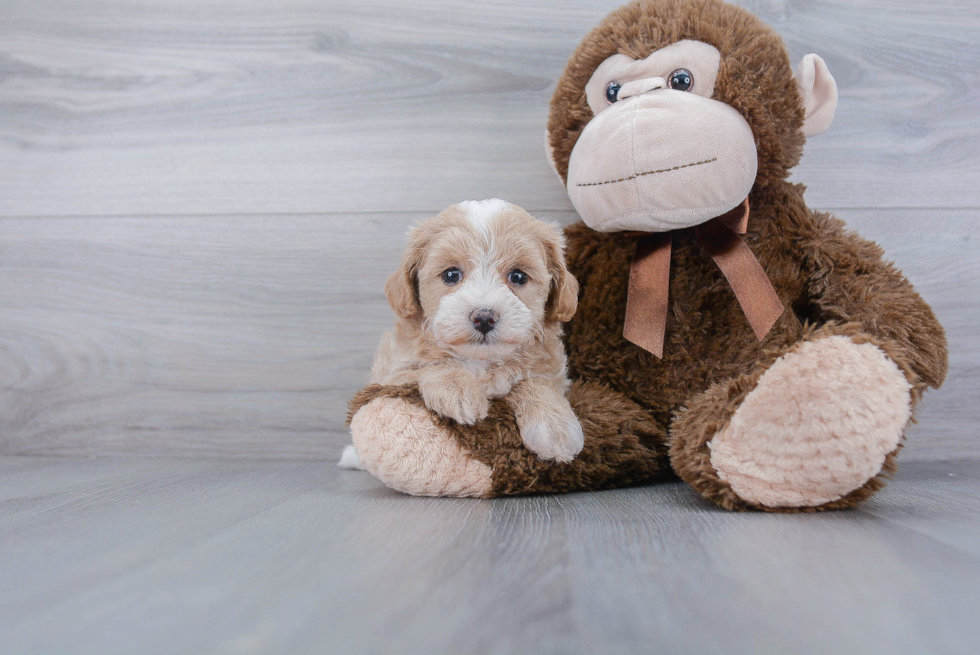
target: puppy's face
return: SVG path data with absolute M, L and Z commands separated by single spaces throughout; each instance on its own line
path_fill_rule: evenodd
M 399 270 L 390 278 L 386 289 L 390 304 L 402 318 L 420 320 L 438 346 L 464 358 L 491 359 L 508 354 L 542 333 L 542 328 L 549 322 L 569 320 L 574 313 L 577 300 L 577 284 L 564 266 L 562 235 L 558 227 L 534 219 L 520 208 L 499 200 L 460 202 L 410 231 L 410 244 Z

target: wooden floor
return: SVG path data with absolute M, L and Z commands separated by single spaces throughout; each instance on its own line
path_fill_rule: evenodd
M 564 189 L 546 162 L 543 140 L 550 94 L 575 44 L 620 0 L 479 0 L 239 0 L 82 0 L 0 1 L 0 454 L 104 455 L 109 454 L 334 459 L 348 438 L 343 425 L 345 403 L 366 381 L 373 350 L 393 319 L 381 289 L 402 249 L 406 226 L 461 200 L 501 196 L 539 216 L 569 222 L 576 219 Z M 783 35 L 794 62 L 810 51 L 824 56 L 840 87 L 840 104 L 830 132 L 810 140 L 793 179 L 805 183 L 811 207 L 835 212 L 863 235 L 878 240 L 935 309 L 950 335 L 951 369 L 945 388 L 927 395 L 903 458 L 925 460 L 980 457 L 976 415 L 980 382 L 980 118 L 980 5 L 974 0 L 827 0 L 822 2 L 742 1 Z
M 365 473 L 342 471 L 323 463 L 113 458 L 96 459 L 0 457 L 0 653 L 471 653 L 976 653 L 980 647 L 980 463 L 910 463 L 887 489 L 857 511 L 814 515 L 731 514 L 709 507 L 681 483 L 617 491 L 485 501 L 409 498 L 391 491 Z

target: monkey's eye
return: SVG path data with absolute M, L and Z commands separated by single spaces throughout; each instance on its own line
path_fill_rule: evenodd
M 620 90 L 622 85 L 617 82 L 611 82 L 606 86 L 605 96 L 607 101 L 611 104 L 617 102 L 618 98 L 618 94 Z
M 513 269 L 508 275 L 508 281 L 512 284 L 518 286 L 522 286 L 526 284 L 528 280 L 527 274 L 519 269 Z
M 694 80 L 693 75 L 686 69 L 681 68 L 674 71 L 670 74 L 668 81 L 669 88 L 681 91 L 690 91 L 693 86 Z
M 454 285 L 460 282 L 463 276 L 462 272 L 457 267 L 451 267 L 442 272 L 442 279 L 446 285 Z

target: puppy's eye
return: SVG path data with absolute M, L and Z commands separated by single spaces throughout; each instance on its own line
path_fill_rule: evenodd
M 694 80 L 693 75 L 686 69 L 681 68 L 676 70 L 671 73 L 668 79 L 669 88 L 681 91 L 690 91 L 693 86 Z
M 454 266 L 445 270 L 442 274 L 442 278 L 445 284 L 450 285 L 454 285 L 460 282 L 463 276 L 462 271 Z
M 528 280 L 527 274 L 519 269 L 515 269 L 508 274 L 508 281 L 512 284 L 518 286 L 522 286 L 526 284 Z
M 605 96 L 607 101 L 611 104 L 617 102 L 618 98 L 618 94 L 621 88 L 621 84 L 617 82 L 611 82 L 606 86 Z

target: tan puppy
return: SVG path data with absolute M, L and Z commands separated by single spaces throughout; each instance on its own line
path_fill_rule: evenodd
M 387 280 L 386 295 L 398 318 L 394 331 L 385 334 L 377 351 L 370 382 L 388 385 L 417 384 L 428 408 L 466 425 L 487 417 L 490 399 L 505 397 L 512 405 L 524 444 L 543 459 L 567 462 L 580 452 L 584 442 L 583 431 L 564 394 L 568 386 L 561 324 L 573 317 L 577 305 L 578 283 L 566 269 L 563 255 L 564 241 L 560 227 L 535 219 L 519 207 L 497 199 L 459 203 L 410 229 L 408 247 L 396 272 Z M 350 447 L 339 465 L 360 468 Z

